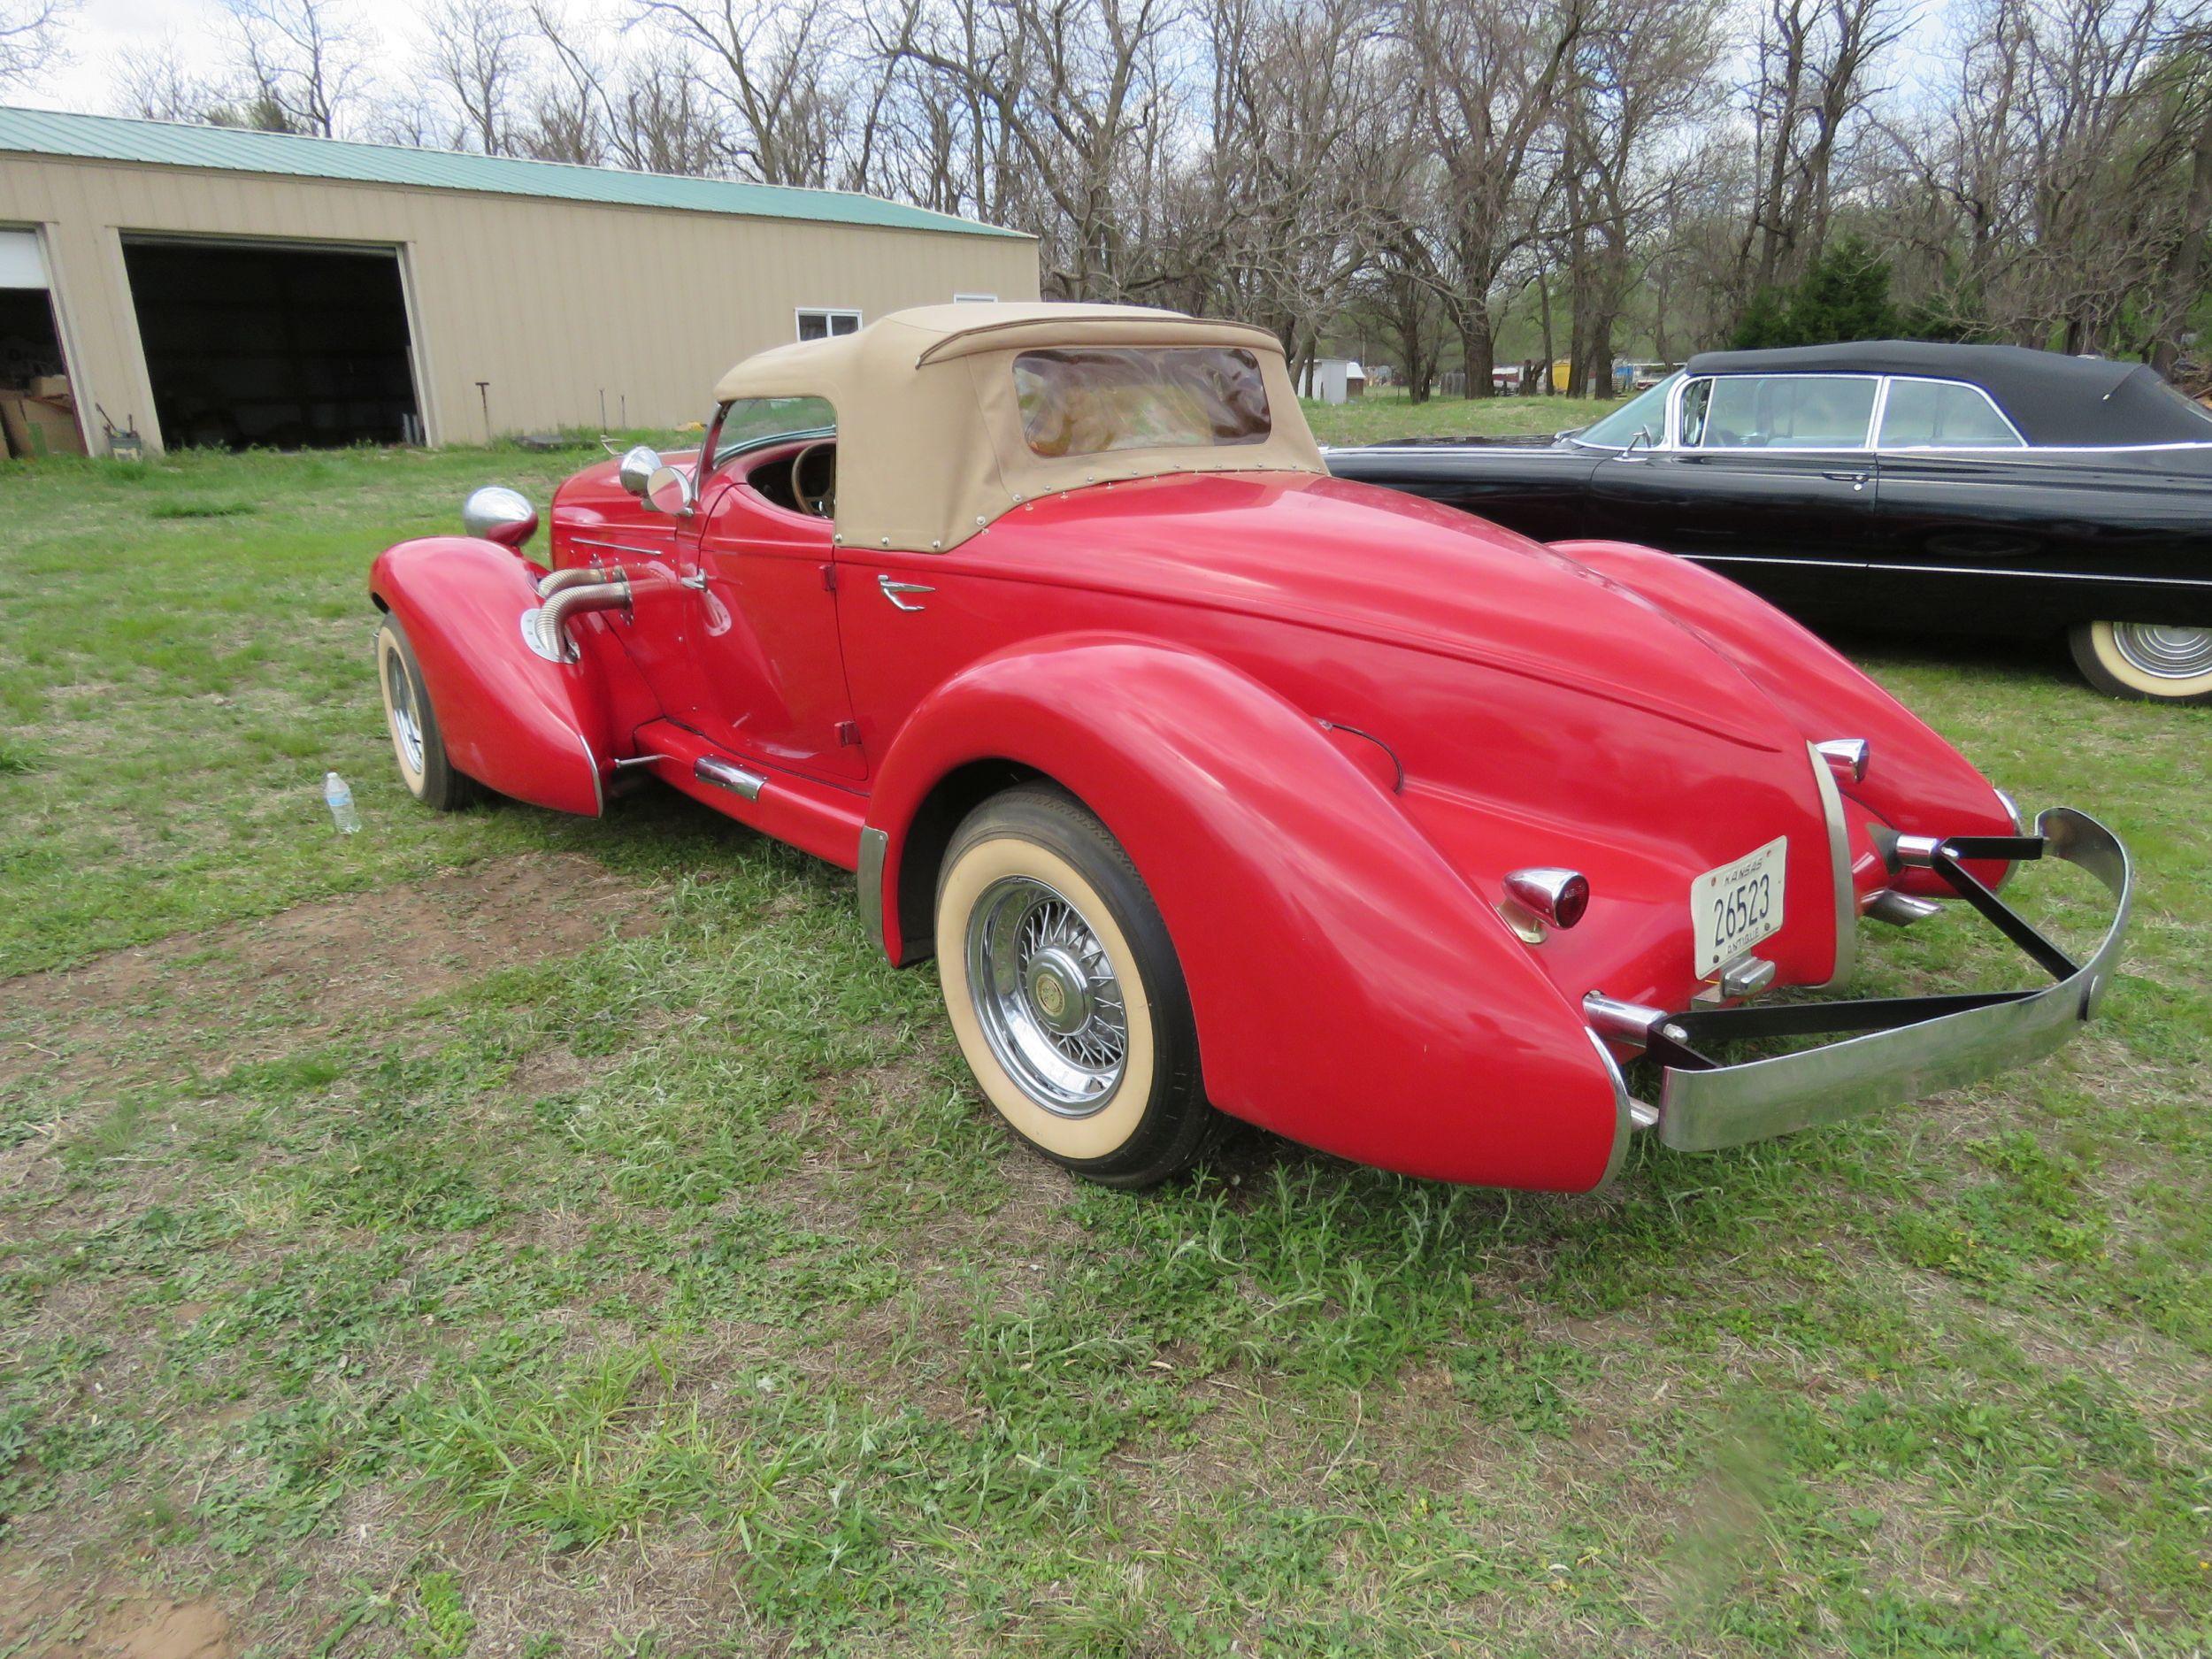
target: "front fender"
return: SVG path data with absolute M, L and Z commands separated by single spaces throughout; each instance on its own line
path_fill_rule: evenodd
M 401 620 L 415 653 L 444 742 L 456 767 L 498 793 L 550 809 L 597 817 L 603 810 L 603 766 L 611 755 L 609 711 L 603 681 L 588 654 L 575 663 L 551 662 L 528 649 L 519 630 L 522 614 L 538 603 L 532 568 L 518 554 L 496 543 L 468 537 L 431 537 L 398 543 L 380 556 L 371 570 L 371 595 Z
M 1208 1095 L 1225 1110 L 1345 1157 L 1424 1177 L 1542 1190 L 1586 1191 L 1604 1179 L 1625 1138 L 1627 1106 L 1615 1071 L 1573 1008 L 1402 813 L 1395 797 L 1283 697 L 1217 659 L 1148 641 L 1071 634 L 977 662 L 919 705 L 884 756 L 869 826 L 885 834 L 883 915 L 895 928 L 904 835 L 937 781 L 974 762 L 1012 762 L 1055 779 L 1097 813 L 1135 862 L 1166 922 L 1193 997 Z
M 1843 793 L 1900 833 L 1914 834 L 2010 834 L 2016 829 L 2010 812 L 1990 782 L 1959 751 L 1824 641 L 1741 586 L 1686 558 L 1633 544 L 1595 541 L 1552 542 L 1552 550 L 1608 576 L 1702 635 L 1733 661 L 1788 715 L 1809 741 L 1854 736 L 1869 740 L 1870 758 L 1866 779 L 1840 786 Z M 1947 897 L 1949 891 L 1920 872 L 1905 872 L 1895 881 L 1901 888 Z M 2002 879 L 2001 868 L 1978 864 L 1975 872 L 1986 881 Z

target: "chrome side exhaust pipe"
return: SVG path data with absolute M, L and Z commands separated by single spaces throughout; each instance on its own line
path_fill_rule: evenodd
M 557 593 L 577 587 L 603 584 L 621 572 L 596 565 L 583 565 L 555 569 L 536 583 L 536 589 L 541 599 L 549 598 Z
M 550 661 L 565 662 L 575 659 L 575 643 L 567 633 L 568 619 L 588 612 L 611 610 L 631 611 L 633 604 L 631 584 L 626 573 L 617 570 L 607 579 L 595 583 L 564 586 L 540 606 L 522 612 L 521 629 L 525 641 L 536 654 Z

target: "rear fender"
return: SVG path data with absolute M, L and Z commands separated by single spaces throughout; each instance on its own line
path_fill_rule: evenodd
M 1195 1010 L 1205 1086 L 1215 1104 L 1264 1127 L 1347 1157 L 1423 1177 L 1544 1190 L 1586 1191 L 1609 1174 L 1628 1126 L 1617 1073 L 1574 1009 L 1403 814 L 1394 795 L 1310 718 L 1274 692 L 1213 657 L 1144 641 L 1087 634 L 1041 641 L 974 664 L 919 705 L 885 755 L 868 818 L 883 842 L 878 900 L 895 960 L 905 836 L 940 780 L 982 763 L 1010 764 L 1052 778 L 1098 814 L 1136 864 L 1172 937 Z M 934 868 L 915 868 L 903 880 L 934 883 Z
M 1870 763 L 1864 780 L 1839 782 L 1840 791 L 1896 832 L 1916 835 L 2010 834 L 2016 830 L 2010 812 L 1990 782 L 1954 747 L 1838 652 L 1798 623 L 1738 584 L 1687 559 L 1633 544 L 1609 541 L 1565 541 L 1550 544 L 1554 550 L 1605 575 L 1700 634 L 1740 666 L 1791 718 L 1809 741 L 1863 737 L 1870 743 Z M 1951 891 L 1924 871 L 1906 871 L 1893 881 L 1901 889 L 1948 897 Z M 2002 879 L 2003 867 L 1983 864 L 1972 867 L 1985 881 Z
M 500 794 L 550 809 L 594 817 L 603 811 L 605 779 L 613 753 L 612 727 L 602 650 L 588 645 L 574 663 L 550 662 L 530 649 L 521 633 L 521 615 L 538 604 L 534 569 L 516 552 L 491 541 L 465 537 L 431 537 L 396 544 L 375 560 L 371 575 L 371 595 L 402 621 L 417 658 L 442 735 L 457 768 Z

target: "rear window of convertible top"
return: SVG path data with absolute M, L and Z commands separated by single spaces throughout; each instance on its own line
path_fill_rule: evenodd
M 1064 349 L 1031 351 L 1018 355 L 1012 368 L 1026 443 L 1034 454 L 1047 457 L 1075 457 L 1131 449 L 1221 447 L 1263 442 L 1271 434 L 1271 419 L 1266 390 L 1256 357 L 1247 349 L 1214 347 Z

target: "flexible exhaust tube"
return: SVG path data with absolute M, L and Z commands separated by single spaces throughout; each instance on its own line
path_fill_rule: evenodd
M 537 582 L 537 592 L 541 600 L 569 588 L 603 583 L 621 573 L 600 566 L 588 565 L 555 569 Z
M 565 587 L 548 599 L 542 606 L 525 613 L 525 629 L 539 654 L 557 662 L 569 660 L 572 652 L 565 625 L 570 618 L 590 611 L 632 608 L 632 592 L 627 576 L 618 570 L 610 580 L 595 585 Z

